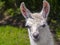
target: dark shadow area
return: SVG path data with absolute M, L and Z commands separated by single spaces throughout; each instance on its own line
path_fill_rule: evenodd
M 3 26 L 9 25 L 17 27 L 25 27 L 24 24 L 25 24 L 24 17 L 23 19 L 21 14 L 16 15 L 16 13 L 13 17 L 9 16 L 6 17 L 1 19 L 0 22 L 0 26 L 4 25 Z M 3 17 L 3 16 L 2 15 L 2 17 Z

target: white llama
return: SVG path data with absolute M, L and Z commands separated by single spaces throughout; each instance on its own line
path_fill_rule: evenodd
M 26 7 L 23 1 L 22 4 L 21 2 L 20 9 L 22 14 L 26 20 L 26 26 L 28 29 L 29 36 L 30 40 L 30 44 L 33 45 L 54 45 L 54 42 L 53 37 L 51 33 L 48 25 L 46 20 L 47 20 L 48 15 L 50 10 L 50 6 L 48 2 L 45 0 L 43 2 L 43 7 L 41 11 L 42 12 L 36 13 L 31 13 Z

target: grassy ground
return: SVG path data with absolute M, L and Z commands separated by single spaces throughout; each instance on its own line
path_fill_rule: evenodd
M 0 45 L 29 45 L 29 41 L 28 37 L 27 30 L 22 28 L 18 28 L 10 26 L 1 26 L 0 29 Z
M 0 26 L 0 45 L 30 45 L 28 36 L 27 29 L 23 28 L 25 29 L 22 28 L 20 28 L 9 26 Z M 60 31 L 58 29 L 57 32 L 57 37 L 60 38 Z
M 56 29 L 56 36 L 59 41 L 60 39 L 60 27 Z

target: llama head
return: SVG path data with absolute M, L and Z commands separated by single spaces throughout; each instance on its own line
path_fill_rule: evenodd
M 48 2 L 44 0 L 43 3 L 43 7 L 40 13 L 31 13 L 26 7 L 23 1 L 22 4 L 21 2 L 20 9 L 22 14 L 26 20 L 26 26 L 29 30 L 31 36 L 33 40 L 38 41 L 40 38 L 40 34 L 39 34 L 41 29 L 42 31 L 46 26 L 46 21 L 50 10 L 50 6 Z

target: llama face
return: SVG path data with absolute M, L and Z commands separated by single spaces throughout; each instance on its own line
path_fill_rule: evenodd
M 29 30 L 30 31 L 30 35 L 31 37 L 34 41 L 38 41 L 40 39 L 40 30 L 43 30 L 46 27 L 46 20 L 41 16 L 37 18 L 36 14 L 33 14 L 34 16 L 33 18 L 29 18 L 26 20 L 26 25 L 25 25 Z M 38 14 L 38 13 L 37 13 Z M 35 16 L 36 16 L 36 17 Z
M 40 38 L 40 30 L 43 30 L 46 26 L 46 21 L 50 10 L 50 6 L 48 2 L 47 1 L 43 1 L 43 7 L 41 12 L 39 13 L 31 13 L 26 7 L 23 1 L 21 4 L 20 9 L 22 13 L 22 14 L 26 20 L 26 25 L 29 30 L 31 38 L 35 41 L 38 41 Z

